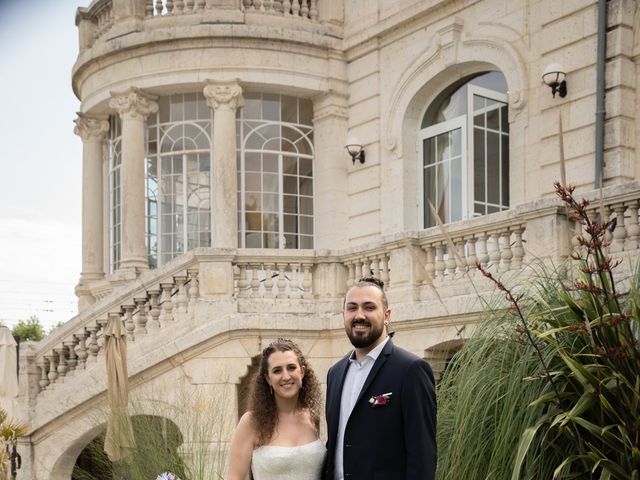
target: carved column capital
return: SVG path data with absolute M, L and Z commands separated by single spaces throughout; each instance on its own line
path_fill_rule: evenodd
M 93 141 L 96 142 L 100 142 L 104 141 L 109 131 L 109 126 L 108 117 L 104 115 L 94 116 L 85 114 L 81 112 L 77 112 L 77 118 L 73 121 L 76 125 L 74 128 L 74 133 L 79 136 L 80 136 L 83 142 Z
M 242 95 L 242 89 L 237 80 L 222 82 L 208 80 L 204 90 L 204 96 L 206 97 L 208 106 L 216 110 L 223 110 L 234 111 L 238 108 L 243 106 L 244 102 Z
M 138 118 L 145 119 L 150 114 L 158 111 L 157 96 L 146 93 L 137 87 L 132 87 L 122 92 L 111 92 L 112 97 L 109 102 L 109 106 L 115 110 L 122 117 Z

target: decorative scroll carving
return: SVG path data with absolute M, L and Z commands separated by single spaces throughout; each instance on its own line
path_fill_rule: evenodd
M 238 108 L 243 106 L 244 102 L 242 95 L 242 87 L 239 85 L 238 80 L 227 82 L 216 82 L 210 80 L 204 90 L 204 95 L 207 99 L 207 105 L 215 110 L 225 110 L 234 111 Z
M 138 88 L 133 87 L 123 92 L 111 92 L 112 97 L 108 105 L 115 110 L 122 117 L 127 116 L 134 118 L 140 118 L 145 119 L 150 114 L 158 111 L 158 105 L 155 101 L 158 97 L 154 95 L 147 94 Z
M 84 143 L 89 141 L 100 142 L 104 141 L 109 130 L 109 123 L 106 116 L 91 116 L 77 111 L 77 117 L 75 121 L 74 133 L 79 136 L 80 136 Z

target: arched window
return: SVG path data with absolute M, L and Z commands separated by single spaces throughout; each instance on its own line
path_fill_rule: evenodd
M 509 132 L 506 79 L 500 72 L 489 72 L 463 79 L 441 92 L 427 109 L 423 118 L 419 135 L 420 165 L 419 186 L 422 193 L 421 212 L 424 229 L 437 225 L 431 204 L 444 224 L 509 209 Z
M 210 178 L 212 150 L 213 112 L 208 106 L 203 94 L 189 93 L 159 98 L 159 111 L 148 118 L 148 127 L 146 173 L 146 230 L 148 261 L 151 268 L 164 264 L 181 254 L 198 247 L 207 247 L 211 245 L 211 203 Z
M 313 249 L 313 151 L 312 106 L 310 101 L 282 95 L 246 93 L 244 107 L 239 113 L 239 124 L 238 129 L 240 140 L 238 155 L 239 172 L 238 181 L 238 218 L 239 246 L 245 248 Z

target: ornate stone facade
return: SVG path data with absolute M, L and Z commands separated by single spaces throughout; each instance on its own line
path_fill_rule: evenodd
M 95 0 L 88 8 L 78 8 L 79 53 L 73 72 L 73 89 L 82 102 L 75 129 L 83 142 L 83 261 L 79 285 L 80 313 L 39 344 L 24 347 L 20 364 L 24 414 L 33 432 L 20 445 L 23 458 L 19 479 L 68 480 L 78 456 L 103 427 L 105 402 L 104 330 L 108 319 L 124 322 L 129 348 L 129 375 L 138 414 L 158 414 L 146 399 L 160 399 L 177 406 L 181 393 L 225 400 L 226 417 L 209 443 L 213 458 L 223 458 L 230 432 L 236 422 L 241 391 L 256 355 L 274 338 L 289 337 L 300 343 L 320 379 L 335 360 L 349 351 L 340 313 L 344 292 L 360 275 L 375 273 L 387 283 L 397 343 L 429 360 L 438 374 L 473 329 L 484 299 L 491 297 L 493 288 L 473 271 L 479 261 L 509 281 L 527 274 L 527 264 L 537 260 L 560 262 L 570 255 L 576 228 L 553 197 L 553 181 L 561 178 L 561 168 L 580 193 L 595 200 L 595 140 L 597 0 L 565 2 L 541 0 L 351 0 L 201 0 L 195 1 Z M 608 1 L 604 188 L 601 202 L 605 215 L 619 218 L 610 249 L 614 255 L 637 257 L 640 238 L 639 128 L 640 10 L 635 0 Z M 567 71 L 568 96 L 554 98 L 540 76 L 549 63 L 562 63 Z M 435 206 L 445 215 L 447 237 L 439 227 L 425 227 L 430 196 L 452 198 Z M 366 163 L 353 162 L 343 147 L 348 137 L 356 137 L 366 152 Z M 468 96 L 465 116 L 446 117 L 456 105 L 455 91 Z M 450 169 L 430 181 L 429 167 L 436 163 Z M 501 138 L 483 157 L 473 157 L 493 138 Z M 565 131 L 560 152 L 559 118 Z M 169 260 L 150 264 L 164 252 Z M 189 425 L 172 419 L 184 433 Z M 488 199 L 497 190 L 504 198 Z

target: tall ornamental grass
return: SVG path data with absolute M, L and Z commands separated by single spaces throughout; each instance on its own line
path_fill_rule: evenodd
M 511 289 L 486 270 L 479 267 L 506 297 L 508 310 L 487 310 L 490 317 L 454 359 L 439 388 L 439 478 L 535 480 L 562 479 L 640 480 L 640 279 L 640 269 L 623 281 L 613 276 L 618 263 L 605 254 L 609 234 L 615 227 L 615 220 L 602 222 L 587 215 L 588 201 L 575 201 L 572 188 L 556 184 L 556 192 L 567 207 L 570 218 L 580 225 L 585 234 L 578 237 L 580 247 L 572 256 L 579 267 L 575 278 L 570 280 L 559 273 L 549 276 L 540 269 L 526 288 Z

